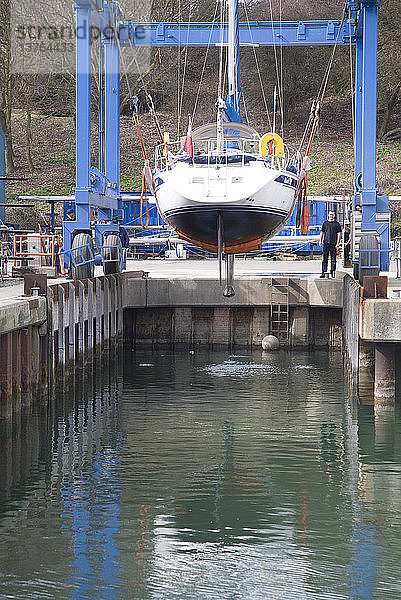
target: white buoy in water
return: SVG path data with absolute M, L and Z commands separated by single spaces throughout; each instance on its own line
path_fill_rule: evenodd
M 266 335 L 262 340 L 262 346 L 263 350 L 278 350 L 279 348 L 279 340 L 276 336 L 272 335 Z

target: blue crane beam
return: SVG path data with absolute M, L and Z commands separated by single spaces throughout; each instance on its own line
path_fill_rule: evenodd
M 337 39 L 340 45 L 349 44 L 350 38 L 350 26 L 348 22 L 334 21 L 314 21 L 272 22 L 253 21 L 249 23 L 239 22 L 239 39 L 241 47 L 288 46 L 318 46 L 333 45 Z M 191 46 L 196 47 L 220 46 L 222 38 L 225 45 L 228 40 L 228 26 L 225 22 L 222 27 L 213 23 L 204 22 L 180 23 L 175 22 L 155 23 L 124 22 L 119 24 L 118 30 L 121 46 L 127 46 L 148 47 L 152 46 L 161 47 Z M 351 42 L 355 43 L 355 27 L 351 24 Z

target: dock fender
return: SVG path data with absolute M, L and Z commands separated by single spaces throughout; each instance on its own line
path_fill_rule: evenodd
M 268 153 L 269 153 L 268 146 L 271 141 L 274 145 L 274 152 L 275 156 L 280 158 L 284 156 L 284 143 L 282 138 L 276 133 L 269 132 L 269 133 L 264 134 L 261 138 L 259 142 L 259 155 L 262 157 L 267 157 Z

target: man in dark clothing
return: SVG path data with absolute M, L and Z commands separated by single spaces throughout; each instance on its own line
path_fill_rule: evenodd
M 120 226 L 119 233 L 119 237 L 121 241 L 122 245 L 122 247 L 127 248 L 129 248 L 129 235 L 126 229 L 125 228 Z
M 329 211 L 328 216 L 328 220 L 324 221 L 320 236 L 320 245 L 323 245 L 322 273 L 320 277 L 324 278 L 327 271 L 329 254 L 331 261 L 331 276 L 335 278 L 337 248 L 339 247 L 341 239 L 341 227 L 338 221 L 335 220 L 335 215 L 334 211 Z

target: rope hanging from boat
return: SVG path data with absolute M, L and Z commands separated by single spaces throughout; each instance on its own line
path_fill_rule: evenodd
M 216 20 L 218 8 L 218 2 L 216 5 L 209 36 L 208 44 L 207 45 L 204 60 L 197 92 L 193 109 L 192 114 L 192 122 L 194 122 L 196 112 L 198 104 L 200 93 L 201 88 L 206 68 L 209 51 L 211 44 L 211 40 Z
M 331 55 L 318 93 L 316 97 L 313 101 L 307 123 L 305 127 L 299 149 L 300 156 L 302 156 L 302 150 L 307 137 L 309 135 L 307 144 L 304 156 L 300 165 L 298 183 L 295 197 L 298 204 L 296 219 L 296 226 L 301 229 L 301 234 L 306 236 L 309 226 L 309 206 L 307 192 L 308 184 L 307 173 L 310 168 L 310 154 L 313 142 L 319 126 L 321 105 L 326 93 L 329 79 L 332 68 L 340 34 L 347 14 L 347 2 L 345 2 L 341 21 Z
M 352 37 L 352 33 L 351 20 L 352 16 L 351 12 L 351 8 L 349 6 L 348 11 L 349 33 L 349 49 L 350 71 L 350 81 L 351 99 L 352 121 L 353 143 L 353 147 L 355 151 L 355 115 L 356 111 L 355 102 L 354 76 L 353 67 L 353 58 Z
M 262 80 L 260 68 L 252 33 L 252 28 L 251 30 L 247 6 L 247 2 L 248 1 L 244 0 L 244 7 L 250 38 L 254 56 L 255 63 L 262 95 L 263 100 L 269 124 L 270 131 L 272 128 L 272 124 L 269 110 L 264 88 Z M 245 109 L 245 100 L 243 92 L 242 93 L 244 107 Z M 247 120 L 248 120 L 247 114 L 246 116 Z
M 141 226 L 145 229 L 149 227 L 150 218 L 149 209 L 147 199 L 147 187 L 144 170 L 142 172 L 142 183 L 140 203 L 140 218 Z M 146 211 L 146 223 L 144 223 L 143 216 L 143 208 L 144 204 Z
M 273 14 L 272 0 L 269 0 L 272 34 L 274 54 L 276 75 L 278 91 L 279 103 L 281 119 L 281 137 L 284 137 L 283 133 L 284 125 L 284 109 L 283 92 L 284 94 L 283 85 L 283 50 L 281 33 L 282 27 L 282 23 L 281 19 L 282 15 L 282 11 L 281 0 L 280 1 L 279 15 L 280 37 L 280 64 L 281 70 L 279 67 L 279 62 L 277 53 L 276 38 L 274 29 Z
M 182 75 L 181 88 L 180 92 L 180 69 L 181 51 L 181 47 L 179 43 L 179 65 L 177 77 L 178 81 L 178 91 L 177 89 L 178 97 L 178 127 L 177 125 L 178 134 L 177 139 L 180 139 L 181 121 L 184 96 L 185 84 L 187 67 L 188 57 L 189 39 L 191 20 L 191 8 L 189 8 L 188 22 L 187 31 L 187 35 L 185 49 L 184 63 Z M 179 32 L 180 30 L 180 23 L 179 25 Z
M 152 172 L 150 166 L 139 120 L 138 111 L 138 96 L 133 97 L 127 69 L 119 38 L 119 34 L 117 30 L 116 17 L 110 4 L 111 23 L 114 35 L 114 39 L 116 39 L 117 43 L 129 94 L 131 98 L 132 120 L 137 132 L 144 161 L 144 165 L 142 171 L 142 182 L 140 202 L 140 218 L 142 227 L 146 229 L 149 225 L 150 219 L 149 209 L 147 199 L 147 187 L 152 194 L 154 193 Z M 146 84 L 135 56 L 135 50 L 123 19 L 123 26 L 126 32 L 130 47 L 134 52 L 134 58 L 142 83 L 146 96 L 148 106 L 155 121 L 159 136 L 163 139 L 160 127 L 154 107 L 152 98 L 147 89 Z M 143 218 L 144 210 L 144 205 L 146 214 L 146 224 Z
M 147 184 L 149 179 L 149 175 L 148 171 L 150 171 L 150 177 L 152 177 L 148 158 L 146 148 L 141 129 L 138 116 L 137 103 L 137 96 L 133 100 L 133 114 L 132 121 L 136 128 L 144 161 L 144 166 L 142 172 L 142 184 L 140 202 L 140 220 L 143 228 L 147 228 L 150 220 L 149 210 L 147 200 Z M 146 209 L 146 224 L 143 220 L 143 206 L 144 202 Z
M 320 102 L 313 101 L 308 121 L 307 127 L 310 128 L 310 133 L 306 151 L 299 168 L 299 176 L 296 194 L 297 208 L 296 223 L 296 227 L 301 228 L 301 235 L 307 235 L 309 227 L 309 205 L 307 192 L 308 186 L 307 173 L 310 168 L 310 153 L 313 141 L 319 126 L 320 112 Z
M 299 188 L 297 192 L 297 201 L 298 203 L 297 208 L 296 223 L 296 227 L 300 229 L 302 235 L 307 235 L 309 227 L 309 204 L 307 194 L 307 174 L 306 171 L 304 177 L 300 181 Z
M 343 10 L 342 17 L 335 42 L 333 46 L 332 52 L 329 60 L 318 92 L 315 99 L 313 100 L 310 114 L 303 135 L 301 143 L 299 147 L 299 151 L 302 152 L 303 146 L 306 139 L 309 133 L 308 147 L 310 147 L 316 132 L 314 126 L 319 119 L 319 117 L 320 109 L 326 93 L 329 79 L 334 61 L 335 55 L 339 40 L 339 38 L 347 13 L 347 2 L 345 2 Z
M 224 82 L 223 81 L 223 73 L 224 51 L 224 26 L 223 21 L 224 17 L 223 6 L 223 2 L 221 2 L 220 15 L 220 40 L 219 63 L 219 68 L 218 91 L 218 99 L 222 98 Z
M 147 105 L 152 116 L 159 136 L 161 143 L 163 143 L 164 139 L 163 135 L 154 105 L 152 96 L 148 93 L 146 99 Z

